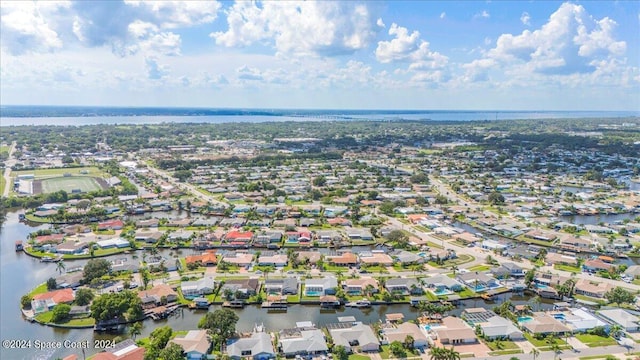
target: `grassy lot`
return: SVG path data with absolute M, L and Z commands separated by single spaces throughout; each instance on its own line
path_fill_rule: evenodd
M 489 265 L 475 265 L 477 266 L 470 267 L 468 270 L 472 272 L 481 272 L 489 270 L 493 267 Z
M 46 282 L 41 284 L 32 290 L 28 295 L 33 296 L 39 294 L 48 292 L 47 291 L 47 287 Z
M 590 347 L 595 347 L 604 346 L 615 345 L 617 344 L 616 340 L 611 337 L 602 337 L 597 335 L 585 334 L 578 334 L 574 336 L 580 341 L 586 345 Z
M 369 357 L 365 355 L 355 354 L 350 354 L 348 358 L 350 360 L 367 360 L 371 359 Z
M 476 295 L 473 291 L 467 288 L 466 288 L 462 291 L 455 294 L 459 295 L 462 299 L 472 297 Z
M 57 168 L 45 169 L 25 170 L 12 172 L 13 176 L 28 174 L 34 174 L 37 179 L 59 176 L 63 176 L 63 174 L 68 173 L 74 176 L 82 176 L 105 177 L 109 177 L 106 173 L 96 167 L 79 167 L 77 168 Z
M 53 315 L 53 311 L 48 311 L 39 314 L 35 316 L 35 319 L 39 322 L 43 323 L 47 323 L 51 322 Z
M 550 346 L 550 345 L 545 339 L 541 340 L 535 339 L 532 335 L 528 333 L 524 333 L 525 338 L 533 345 L 536 347 L 541 347 L 546 348 Z M 568 344 L 563 340 L 561 339 L 556 337 L 555 340 L 558 345 L 562 346 Z
M 490 356 L 509 355 L 516 354 L 520 354 L 524 352 L 520 349 L 510 349 L 508 350 L 504 350 L 492 351 L 488 353 Z
M 494 351 L 503 350 L 517 350 L 521 349 L 512 341 L 510 341 L 504 340 L 505 341 L 500 341 L 500 348 L 498 348 L 498 342 L 496 341 L 492 341 L 484 340 L 485 344 L 492 350 Z
M 559 264 L 555 264 L 554 267 L 554 268 L 558 270 L 571 272 L 576 273 L 581 273 L 581 271 L 582 271 L 580 267 L 568 265 Z
M 443 268 L 449 268 L 453 265 L 460 265 L 474 261 L 475 259 L 473 256 L 465 254 L 461 254 L 455 259 L 443 261 L 445 262 L 441 265 L 438 264 L 434 261 L 429 261 L 428 264 L 434 267 Z
M 62 324 L 62 325 L 71 326 L 94 326 L 95 324 L 95 319 L 90 317 L 86 317 L 88 318 L 79 318 L 71 319 L 71 320 L 67 322 Z
M 0 195 L 4 194 L 4 189 L 6 185 L 6 181 L 2 173 L 0 173 Z
M 574 294 L 574 298 L 581 300 L 597 303 L 603 305 L 607 304 L 606 303 L 606 301 L 602 299 L 589 297 L 587 296 L 576 294 Z

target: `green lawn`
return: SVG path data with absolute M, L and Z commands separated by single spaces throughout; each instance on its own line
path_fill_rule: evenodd
M 505 340 L 499 342 L 500 344 L 500 348 L 498 348 L 498 343 L 497 341 L 492 341 L 484 340 L 485 344 L 493 351 L 508 350 L 512 350 L 519 349 L 519 348 L 513 341 L 509 341 Z
M 368 360 L 371 358 L 365 355 L 355 354 L 350 354 L 348 358 L 350 360 Z
M 587 334 L 578 334 L 574 336 L 580 341 L 586 345 L 590 347 L 595 347 L 604 346 L 615 345 L 617 344 L 616 340 L 611 337 L 602 337 L 597 335 Z
M 525 338 L 533 345 L 536 347 L 541 347 L 546 348 L 550 346 L 550 345 L 545 339 L 541 340 L 535 339 L 534 336 L 528 333 L 524 333 Z M 567 344 L 565 341 L 557 337 L 553 337 L 558 345 L 562 346 Z
M 6 185 L 6 181 L 3 175 L 3 173 L 0 173 L 0 197 L 3 193 L 4 195 L 4 189 Z
M 53 311 L 48 311 L 39 314 L 35 316 L 35 318 L 38 322 L 45 323 L 45 324 L 51 322 L 53 315 Z
M 559 264 L 555 264 L 554 267 L 554 268 L 558 270 L 576 273 L 580 273 L 582 271 L 580 267 L 568 265 Z
M 587 296 L 576 294 L 574 294 L 574 298 L 581 300 L 597 303 L 601 305 L 605 305 L 606 303 L 606 301 L 602 299 L 589 297 Z
M 489 265 L 475 265 L 477 266 L 470 267 L 468 270 L 471 272 L 482 272 L 490 270 L 493 267 Z
M 38 286 L 30 292 L 29 293 L 30 296 L 33 296 L 39 294 L 48 292 L 46 283 L 47 282 L 43 283 Z

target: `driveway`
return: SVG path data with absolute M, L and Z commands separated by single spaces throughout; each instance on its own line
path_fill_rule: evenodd
M 580 350 L 589 348 L 589 347 L 574 337 L 570 337 L 568 338 L 567 339 L 567 343 L 570 345 L 575 349 Z

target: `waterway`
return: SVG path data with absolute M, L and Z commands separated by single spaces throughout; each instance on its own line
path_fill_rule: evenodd
M 18 214 L 11 211 L 0 231 L 0 299 L 0 340 L 18 339 L 22 340 L 57 341 L 70 340 L 74 341 L 89 340 L 91 347 L 96 339 L 112 338 L 116 335 L 103 335 L 94 333 L 92 329 L 60 329 L 27 322 L 20 313 L 20 297 L 37 285 L 58 274 L 54 263 L 43 263 L 22 253 L 13 251 L 15 240 L 25 240 L 30 232 L 47 227 L 49 225 L 32 226 L 18 222 Z M 335 322 L 341 316 L 354 316 L 357 320 L 370 323 L 383 319 L 386 313 L 403 313 L 406 320 L 416 319 L 418 315 L 415 309 L 407 305 L 383 305 L 365 309 L 344 308 L 333 311 L 322 311 L 318 306 L 292 305 L 286 313 L 274 313 L 265 311 L 258 306 L 251 306 L 237 310 L 240 319 L 236 328 L 243 332 L 250 331 L 256 323 L 265 325 L 268 330 L 273 331 L 293 327 L 297 321 L 311 321 L 319 326 Z M 156 322 L 149 320 L 144 321 L 141 337 L 145 337 L 158 326 L 168 325 L 177 330 L 185 330 L 196 329 L 198 322 L 205 312 L 184 309 L 168 319 Z M 75 353 L 80 356 L 84 355 L 78 350 L 64 349 L 46 350 L 36 349 L 32 344 L 32 348 L 20 349 L 6 349 L 0 346 L 0 359 L 53 359 Z M 486 303 L 481 299 L 463 301 L 460 307 L 452 313 L 459 314 L 463 308 L 474 307 L 492 307 L 496 304 L 509 299 L 516 304 L 527 304 L 530 298 L 502 294 L 495 303 Z M 75 267 L 84 264 L 87 260 L 67 261 L 67 267 Z M 119 258 L 125 257 L 131 261 L 138 261 L 133 254 L 122 254 L 114 257 Z M 100 350 L 90 347 L 84 354 L 88 356 Z M 548 301 L 540 305 L 541 309 L 549 308 L 552 302 Z M 180 256 L 188 255 L 193 250 L 182 249 Z M 161 253 L 167 257 L 175 256 L 167 250 Z M 211 306 L 210 311 L 215 310 L 219 306 Z

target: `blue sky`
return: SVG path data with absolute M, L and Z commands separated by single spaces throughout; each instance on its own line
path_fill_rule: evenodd
M 583 2 L 529 1 L 379 1 L 305 2 L 283 1 L 250 2 L 144 1 L 0 1 L 0 104 L 281 108 L 568 110 L 640 110 L 640 1 L 587 1 Z

